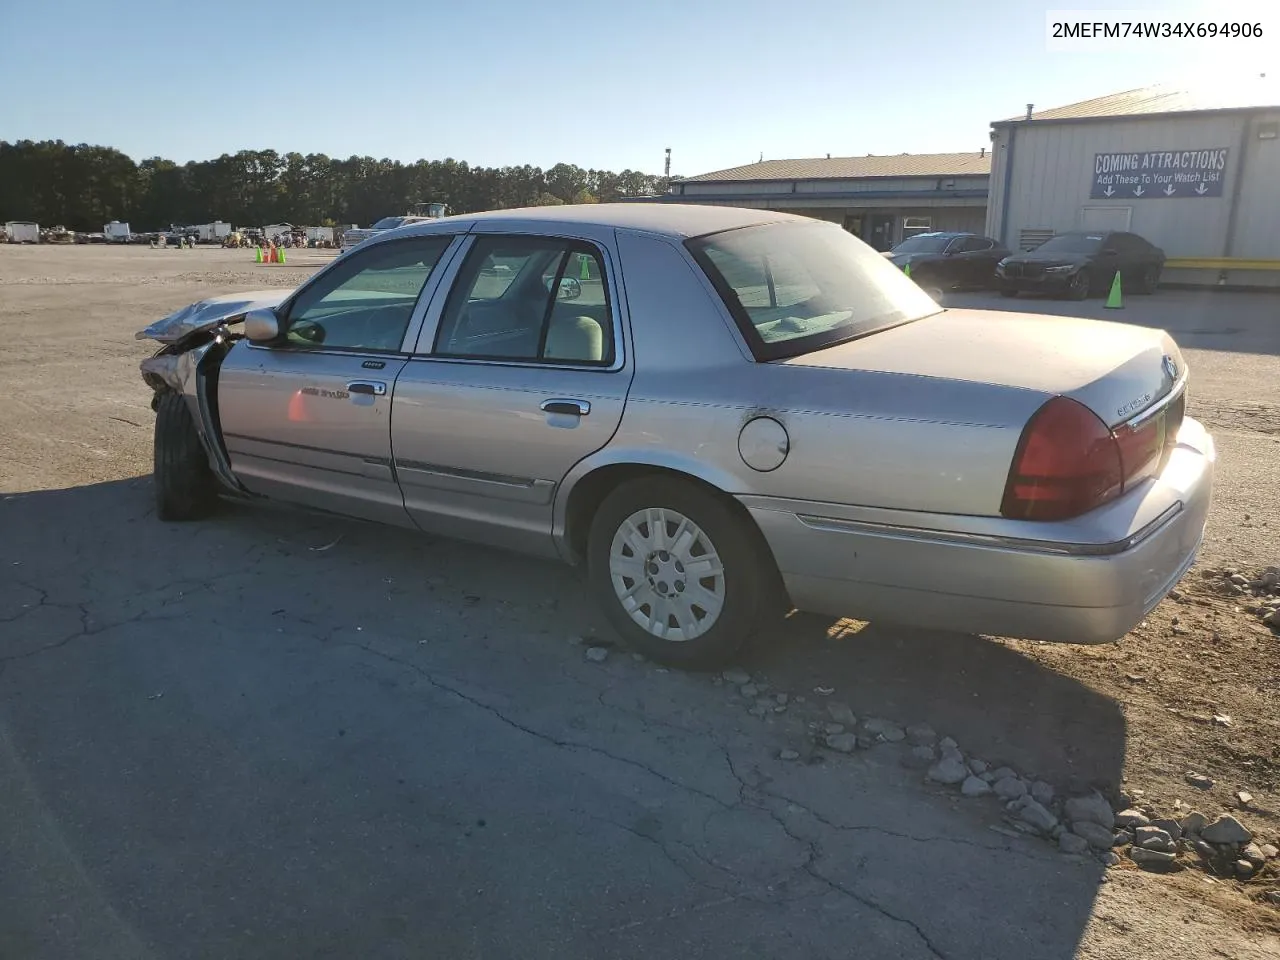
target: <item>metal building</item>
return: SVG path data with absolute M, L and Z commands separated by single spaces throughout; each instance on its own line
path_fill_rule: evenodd
M 933 230 L 964 230 L 981 233 L 985 219 L 991 158 L 986 148 L 962 153 L 768 160 L 678 180 L 659 201 L 726 205 L 782 210 L 839 223 L 877 249 L 886 250 L 905 237 Z
M 1132 230 L 1164 249 L 1169 258 L 1164 279 L 1175 282 L 1280 287 L 1280 86 L 1260 78 L 1212 91 L 1149 87 L 1037 112 L 992 124 L 993 162 L 985 232 L 1014 249 L 1029 249 L 1054 233 L 1083 229 Z

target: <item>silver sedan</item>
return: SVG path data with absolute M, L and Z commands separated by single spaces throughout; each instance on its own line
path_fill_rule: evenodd
M 155 395 L 155 491 L 161 520 L 201 518 L 225 495 L 286 501 L 378 522 L 509 548 L 584 566 L 591 591 L 616 630 L 635 648 L 658 660 L 694 667 L 723 663 L 772 615 L 786 609 L 1049 641 L 1096 643 L 1120 638 L 1170 590 L 1195 559 L 1210 500 L 1215 454 L 1211 436 L 1184 412 L 1188 371 L 1176 344 L 1163 331 L 1078 319 L 942 308 L 876 252 L 836 226 L 774 212 L 661 204 L 615 204 L 495 212 L 417 223 L 375 237 L 339 258 L 297 289 L 212 298 L 181 310 L 137 335 L 164 344 L 141 368 Z

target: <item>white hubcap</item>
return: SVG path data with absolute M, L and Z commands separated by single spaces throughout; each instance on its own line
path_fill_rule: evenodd
M 616 595 L 630 617 L 652 635 L 672 641 L 687 641 L 702 635 L 716 623 L 724 607 L 725 583 L 722 563 L 708 536 L 690 519 L 671 509 L 649 508 L 636 512 L 621 523 L 612 540 L 609 560 L 610 574 Z

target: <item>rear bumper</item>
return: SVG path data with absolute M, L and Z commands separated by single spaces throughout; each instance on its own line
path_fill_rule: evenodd
M 1043 524 L 999 518 L 945 517 L 757 497 L 740 498 L 755 519 L 772 550 L 795 607 L 816 613 L 886 621 L 951 631 L 1073 643 L 1104 643 L 1120 639 L 1168 593 L 1192 564 L 1200 545 L 1212 491 L 1215 455 L 1212 438 L 1197 421 L 1187 419 L 1165 470 L 1144 486 L 1074 522 Z

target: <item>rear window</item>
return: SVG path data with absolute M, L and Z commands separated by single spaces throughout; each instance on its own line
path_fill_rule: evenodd
M 1038 251 L 1053 252 L 1090 254 L 1095 252 L 1100 248 L 1104 238 L 1103 234 L 1062 234 L 1051 238 L 1037 248 Z
M 869 246 L 836 225 L 816 223 L 778 223 L 732 230 L 687 240 L 686 245 L 712 281 L 741 328 L 758 360 L 772 360 L 803 354 L 938 312 L 941 308 L 895 266 Z

